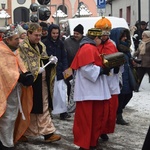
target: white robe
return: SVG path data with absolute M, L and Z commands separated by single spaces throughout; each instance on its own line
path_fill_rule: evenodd
M 80 68 L 76 71 L 75 83 L 74 94 L 74 101 L 94 100 L 109 100 L 111 98 L 111 94 L 109 89 L 107 77 L 106 75 L 99 75 L 100 73 L 100 67 L 92 64 L 91 64 L 84 66 Z

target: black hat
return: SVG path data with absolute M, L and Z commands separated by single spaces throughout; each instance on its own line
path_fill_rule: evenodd
M 84 28 L 81 24 L 78 24 L 74 29 L 74 31 L 79 32 L 81 34 L 85 33 L 83 32 Z
M 145 25 L 148 24 L 144 21 L 141 21 L 140 23 L 141 25 Z

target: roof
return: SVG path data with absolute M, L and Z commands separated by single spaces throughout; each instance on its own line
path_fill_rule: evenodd
M 65 18 L 69 16 L 63 12 L 63 11 L 59 9 L 51 16 L 55 18 L 58 17 Z
M 0 18 L 10 18 L 10 16 L 5 10 L 1 10 L 0 13 Z
M 78 16 L 83 17 L 81 16 L 86 17 L 91 16 L 93 14 L 89 11 L 91 10 L 87 10 L 89 9 L 83 4 L 82 4 L 77 11 L 74 16 L 75 17 L 80 17 Z

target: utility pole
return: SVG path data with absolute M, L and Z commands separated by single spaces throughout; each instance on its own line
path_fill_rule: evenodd
M 65 10 L 65 0 L 62 0 L 62 4 L 63 8 L 62 10 L 65 14 L 66 13 Z
M 138 20 L 140 24 L 141 21 L 141 0 L 138 0 Z
M 78 5 L 79 17 L 80 19 L 80 0 L 78 0 Z

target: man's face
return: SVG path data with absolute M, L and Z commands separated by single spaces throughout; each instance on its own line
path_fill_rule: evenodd
M 20 35 L 16 34 L 11 38 L 6 39 L 6 40 L 9 46 L 10 45 L 11 47 L 18 48 L 19 44 L 19 36 Z
M 74 37 L 76 41 L 82 40 L 81 39 L 83 35 L 81 33 L 74 31 Z
M 32 33 L 33 34 L 28 33 L 28 38 L 31 43 L 35 44 L 39 43 L 39 42 L 41 39 L 42 31 L 37 31 L 37 30 Z
M 51 34 L 51 38 L 55 41 L 58 39 L 59 35 L 59 29 L 52 29 Z

